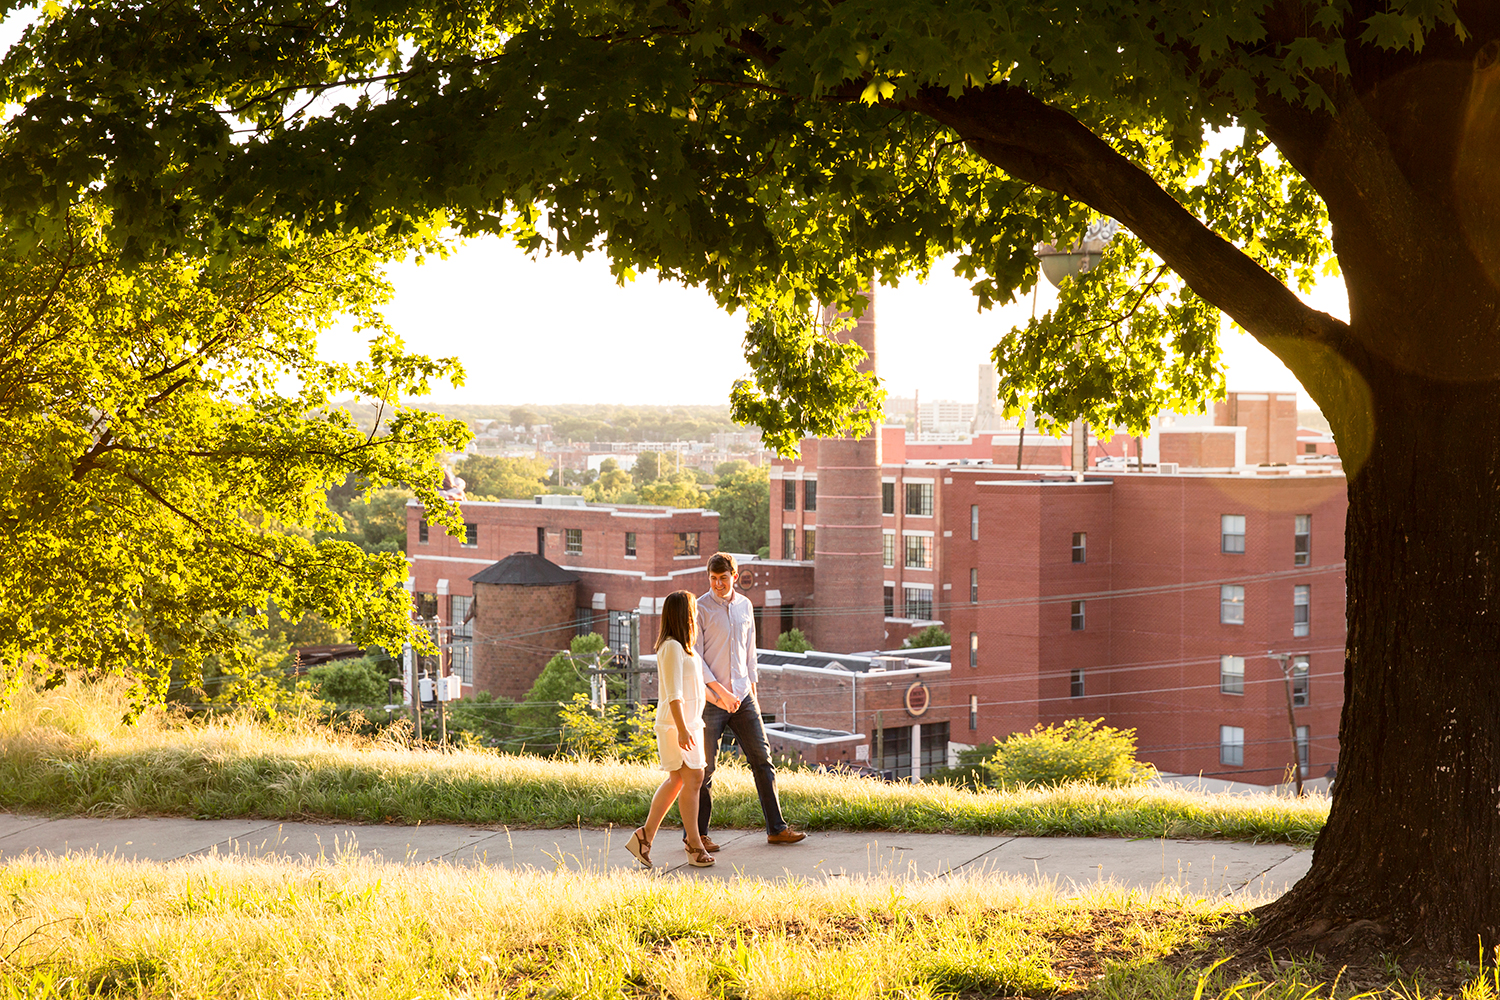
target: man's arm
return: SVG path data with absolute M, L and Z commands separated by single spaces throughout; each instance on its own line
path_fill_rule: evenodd
M 758 663 L 755 637 L 754 612 L 749 600 L 741 595 L 747 607 L 747 652 L 746 661 L 750 696 L 758 702 L 757 690 L 758 678 Z

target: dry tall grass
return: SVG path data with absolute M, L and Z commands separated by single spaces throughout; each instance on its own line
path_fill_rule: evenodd
M 392 740 L 372 741 L 298 719 L 271 725 L 248 718 L 217 718 L 205 723 L 186 722 L 164 709 L 151 709 L 134 724 L 124 724 L 125 697 L 120 684 L 68 684 L 50 692 L 23 690 L 0 716 L 0 808 L 113 816 L 157 814 L 209 817 L 321 818 L 360 822 L 438 821 L 544 827 L 637 823 L 661 773 L 643 765 L 503 755 L 490 752 L 412 750 Z M 1327 815 L 1327 799 L 1204 794 L 1160 787 L 1113 789 L 1085 786 L 1005 792 L 971 792 L 945 786 L 883 783 L 862 778 L 797 771 L 778 777 L 784 812 L 800 828 L 933 832 L 1208 837 L 1307 844 L 1314 840 Z M 715 824 L 753 829 L 762 822 L 750 774 L 729 762 L 715 778 Z

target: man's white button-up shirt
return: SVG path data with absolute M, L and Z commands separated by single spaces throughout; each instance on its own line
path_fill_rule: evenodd
M 737 592 L 732 593 L 729 600 L 721 600 L 710 591 L 697 599 L 697 607 L 699 634 L 698 646 L 704 666 L 704 683 L 718 681 L 740 701 L 749 695 L 752 684 L 757 682 L 757 668 L 753 606 L 747 597 Z

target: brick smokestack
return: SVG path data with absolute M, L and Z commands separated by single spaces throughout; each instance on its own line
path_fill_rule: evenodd
M 831 652 L 857 652 L 883 648 L 885 639 L 883 587 L 880 430 L 878 425 L 872 433 L 861 437 L 822 438 L 818 444 L 818 475 L 812 643 L 817 650 Z M 857 343 L 868 355 L 859 370 L 876 372 L 876 312 L 873 285 L 866 291 L 870 303 L 854 328 L 838 333 L 840 341 Z

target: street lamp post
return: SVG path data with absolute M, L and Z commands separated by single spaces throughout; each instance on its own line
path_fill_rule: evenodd
M 1294 667 L 1295 659 L 1304 654 L 1290 653 L 1276 653 L 1268 651 L 1267 657 L 1277 661 L 1283 674 L 1288 720 L 1293 753 L 1292 758 L 1296 792 L 1299 797 L 1304 796 L 1300 747 L 1297 740 L 1297 729 L 1295 719 L 1291 677 Z
M 1106 247 L 1119 231 L 1119 223 L 1113 219 L 1101 217 L 1087 227 L 1084 237 L 1070 246 L 1060 248 L 1052 243 L 1038 244 L 1034 249 L 1039 259 L 1041 272 L 1054 287 L 1060 287 L 1065 278 L 1077 278 L 1098 264 Z M 1074 472 L 1082 472 L 1088 467 L 1088 424 L 1080 419 L 1074 424 L 1073 458 Z M 1020 440 L 1024 443 L 1024 415 Z M 1033 321 L 1035 317 L 1035 293 L 1033 303 Z M 1018 468 L 1020 468 L 1020 451 L 1018 447 Z

